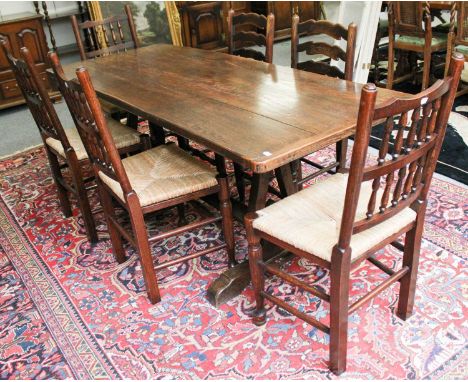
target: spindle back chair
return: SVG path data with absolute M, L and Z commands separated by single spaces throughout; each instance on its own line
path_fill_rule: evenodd
M 325 20 L 309 20 L 301 22 L 297 14 L 292 17 L 291 42 L 291 68 L 298 69 L 347 80 L 352 82 L 354 70 L 354 62 L 357 28 L 354 23 L 349 24 L 348 29 L 339 24 L 335 24 Z M 301 158 L 301 161 L 306 163 L 319 169 L 319 170 L 305 177 L 302 176 L 302 168 L 300 162 L 296 162 L 293 169 L 298 187 L 300 190 L 303 184 L 324 173 L 335 169 L 339 172 L 345 167 L 347 154 L 348 141 L 345 139 L 336 143 L 336 161 L 325 166 L 314 162 L 306 158 Z M 330 59 L 344 62 L 344 71 L 333 65 L 329 62 L 310 60 L 299 62 L 299 52 L 305 52 L 309 55 L 324 55 Z M 337 45 L 331 45 L 325 42 L 309 41 L 300 43 L 299 38 L 305 36 L 315 36 L 317 35 L 324 35 L 332 38 L 337 41 L 346 41 L 346 51 Z
M 230 265 L 236 264 L 235 257 L 232 215 L 227 178 L 215 174 L 211 168 L 173 144 L 163 145 L 121 160 L 109 130 L 89 75 L 85 68 L 78 68 L 76 72 L 79 82 L 65 81 L 68 91 L 67 97 L 72 98 L 71 107 L 75 116 L 77 126 L 91 160 L 106 218 L 116 260 L 120 263 L 125 261 L 125 252 L 123 247 L 122 238 L 126 239 L 137 249 L 140 259 L 148 297 L 151 303 L 157 303 L 161 299 L 155 271 L 215 251 L 226 248 Z M 173 259 L 154 266 L 149 243 L 157 241 L 221 220 L 225 242 L 180 258 Z M 221 216 L 207 217 L 188 224 L 182 218 L 177 228 L 148 237 L 144 215 L 170 207 L 181 206 L 186 202 L 193 201 L 212 194 L 218 194 Z M 114 201 L 127 211 L 130 217 L 131 231 L 117 220 L 114 208 Z M 146 168 L 145 181 L 141 182 L 140 168 Z M 165 188 L 163 182 L 168 182 Z
M 246 215 L 245 221 L 249 248 L 249 260 L 256 301 L 254 323 L 261 325 L 265 323 L 264 298 L 274 303 L 330 335 L 330 369 L 338 375 L 346 369 L 348 315 L 395 282 L 400 282 L 400 294 L 397 315 L 405 321 L 412 313 L 414 301 L 419 254 L 428 194 L 437 159 L 441 148 L 449 116 L 464 62 L 463 56 L 453 56 L 450 66 L 449 75 L 425 91 L 416 95 L 391 100 L 381 105 L 375 106 L 377 90 L 374 84 L 367 84 L 362 90 L 355 142 L 350 167 L 349 175 L 335 174 L 316 184 L 253 214 Z M 331 281 L 329 295 L 283 271 L 272 263 L 262 261 L 261 238 L 267 241 L 329 269 Z M 330 303 L 330 326 L 325 324 L 265 291 L 264 271 L 273 274 Z M 390 276 L 369 293 L 349 305 L 349 282 L 351 269 L 366 259 Z M 388 243 L 403 251 L 403 261 L 401 269 L 394 271 L 379 261 L 372 255 Z M 367 156 L 371 129 L 374 123 L 384 120 L 386 128 L 376 163 L 369 162 Z M 390 137 L 396 129 L 395 145 L 390 146 Z M 405 233 L 404 245 L 398 244 L 397 239 Z M 310 232 L 296 233 L 306 224 Z M 331 222 L 328 230 L 321 227 Z M 400 120 L 395 123 L 395 116 Z
M 128 4 L 124 6 L 125 15 L 117 16 L 113 16 L 100 20 L 86 21 L 79 24 L 75 15 L 71 16 L 72 27 L 80 54 L 81 60 L 89 59 L 138 48 L 140 44 L 137 34 L 130 6 Z M 82 36 L 86 36 L 87 47 L 85 47 Z M 128 29 L 129 36 L 125 33 L 126 25 Z
M 227 35 L 228 49 L 229 54 L 236 55 L 270 63 L 272 63 L 273 57 L 274 23 L 274 15 L 270 14 L 266 16 L 254 13 L 241 13 L 236 15 L 232 8 L 228 13 L 228 31 Z M 265 46 L 265 53 L 249 48 L 253 46 Z M 255 30 L 244 31 L 239 29 L 246 26 L 250 26 L 255 28 Z
M 3 38 L 0 43 L 14 73 L 21 90 L 42 138 L 54 181 L 57 187 L 59 199 L 62 211 L 66 218 L 72 215 L 71 203 L 68 197 L 68 191 L 76 196 L 88 239 L 92 243 L 97 242 L 98 238 L 87 194 L 89 188 L 85 185 L 93 179 L 83 177 L 81 166 L 74 148 L 70 143 L 66 133 L 51 102 L 46 89 L 38 73 L 33 59 L 29 51 L 26 47 L 21 48 L 20 52 L 22 59 L 17 59 L 12 55 L 8 41 Z M 72 180 L 71 185 L 66 181 L 62 173 L 63 168 L 69 168 Z M 62 149 L 58 151 L 51 142 L 60 142 Z M 62 167 L 60 159 L 65 162 Z

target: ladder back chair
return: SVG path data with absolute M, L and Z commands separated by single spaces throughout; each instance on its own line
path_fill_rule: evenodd
M 275 19 L 272 12 L 267 16 L 251 12 L 249 13 L 241 13 L 236 15 L 234 10 L 230 9 L 228 13 L 227 25 L 228 25 L 227 41 L 229 54 L 239 56 L 269 63 L 272 63 L 273 57 L 273 50 Z M 248 176 L 241 165 L 234 162 L 234 171 L 239 199 L 241 203 L 245 203 L 245 186 L 244 177 Z M 252 46 L 265 46 L 265 53 L 252 49 Z
M 241 13 L 236 15 L 234 10 L 230 9 L 228 13 L 228 30 L 227 34 L 228 46 L 228 53 L 232 55 L 236 55 L 248 58 L 252 58 L 258 61 L 263 61 L 268 63 L 272 63 L 273 57 L 274 23 L 275 19 L 272 13 L 266 16 L 255 13 Z M 252 46 L 265 46 L 265 53 L 251 49 Z M 255 30 L 241 30 L 249 27 Z
M 431 23 L 431 18 L 429 2 L 411 1 L 390 1 L 388 15 L 389 19 L 389 36 L 388 57 L 387 88 L 392 89 L 394 83 L 400 82 L 408 77 L 403 75 L 398 79 L 394 79 L 394 64 L 395 50 L 419 53 L 423 54 L 422 91 L 429 86 L 430 80 L 432 53 L 446 50 L 447 46 L 447 35 L 442 33 L 433 33 Z M 416 57 L 413 61 L 412 77 L 415 75 L 416 67 Z M 401 59 L 399 65 L 402 64 Z
M 140 46 L 130 6 L 128 4 L 124 6 L 125 11 L 125 15 L 108 17 L 102 20 L 88 21 L 78 23 L 76 16 L 72 14 L 71 19 L 72 27 L 80 54 L 81 60 L 85 60 L 115 53 L 124 52 L 130 49 L 135 49 Z M 125 27 L 128 27 L 129 36 L 125 34 Z M 84 42 L 88 43 L 86 48 Z M 85 42 L 83 41 L 84 36 Z
M 93 243 L 97 242 L 98 238 L 88 198 L 88 191 L 95 187 L 92 183 L 93 178 L 84 178 L 82 171 L 82 162 L 86 161 L 88 157 L 75 127 L 64 129 L 49 98 L 43 83 L 38 74 L 32 57 L 27 48 L 22 48 L 20 52 L 22 59 L 17 59 L 12 56 L 7 40 L 2 40 L 2 47 L 9 62 L 35 122 L 38 127 L 48 158 L 54 181 L 57 187 L 61 208 L 65 217 L 71 216 L 72 212 L 68 192 L 74 194 L 77 199 L 78 206 L 82 216 L 88 240 Z M 141 150 L 145 142 L 140 140 L 140 134 L 112 120 L 112 129 L 117 137 L 120 146 L 123 151 L 131 152 Z M 62 172 L 65 167 L 69 169 L 72 180 L 70 185 L 64 178 Z
M 335 24 L 325 20 L 308 20 L 301 23 L 298 15 L 294 15 L 292 19 L 291 40 L 291 67 L 295 69 L 303 70 L 342 79 L 349 81 L 353 79 L 355 49 L 357 29 L 356 25 L 352 23 L 346 28 L 339 24 Z M 326 166 L 313 162 L 306 158 L 301 158 L 300 161 L 313 166 L 320 170 L 305 177 L 302 176 L 302 169 L 299 161 L 295 163 L 293 168 L 299 190 L 304 183 L 324 173 L 334 169 L 338 172 L 346 166 L 347 147 L 348 139 L 340 140 L 336 145 L 336 161 Z M 305 36 L 316 36 L 319 35 L 325 35 L 332 38 L 337 41 L 346 41 L 346 51 L 337 45 L 331 45 L 325 42 L 313 41 L 300 42 L 299 38 Z M 314 61 L 313 59 L 299 62 L 299 52 L 306 52 L 307 55 L 325 55 L 328 59 L 328 63 L 321 60 Z M 344 71 L 331 64 L 331 60 L 341 61 L 344 62 Z
M 248 255 L 256 303 L 253 321 L 259 326 L 266 322 L 265 299 L 330 335 L 330 369 L 338 375 L 346 370 L 348 316 L 394 282 L 400 282 L 400 289 L 397 315 L 404 320 L 412 316 L 419 255 L 429 188 L 443 140 L 450 112 L 463 65 L 463 58 L 459 55 L 452 58 L 449 74 L 444 80 L 439 80 L 430 88 L 416 95 L 390 100 L 381 105 L 375 106 L 377 90 L 374 84 L 368 84 L 362 90 L 355 140 L 349 174 L 337 173 L 256 213 L 246 215 L 245 220 L 249 249 Z M 263 262 L 261 239 L 265 240 L 328 269 L 331 282 L 328 294 L 280 269 L 274 261 Z M 329 303 L 330 307 L 330 322 L 329 326 L 265 291 L 265 273 L 273 274 Z M 366 259 L 390 276 L 378 286 L 349 306 L 349 285 L 351 269 Z M 390 269 L 372 255 L 389 243 L 403 251 L 402 267 L 398 270 Z M 366 162 L 372 124 L 381 121 L 385 122 L 385 133 L 375 163 Z M 404 233 L 404 246 L 396 241 Z M 395 131 L 396 137 L 392 146 L 389 139 Z
M 121 160 L 103 114 L 88 72 L 83 67 L 76 71 L 79 82 L 65 81 L 67 98 L 93 167 L 116 260 L 120 263 L 125 262 L 125 254 L 122 239 L 129 241 L 137 250 L 140 260 L 148 297 L 151 303 L 157 303 L 161 299 L 155 271 L 184 261 L 226 248 L 230 267 L 235 264 L 235 256 L 232 211 L 229 196 L 227 178 L 219 176 L 210 167 L 173 144 L 161 145 L 147 151 Z M 178 258 L 154 266 L 149 244 L 222 220 L 224 243 Z M 150 213 L 171 207 L 175 207 L 213 194 L 219 197 L 221 216 L 209 216 L 198 221 L 183 225 L 169 231 L 148 237 L 144 216 Z M 117 220 L 114 208 L 114 202 L 128 212 L 132 229 L 128 229 Z

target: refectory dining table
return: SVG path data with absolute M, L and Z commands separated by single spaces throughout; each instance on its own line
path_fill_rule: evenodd
M 63 66 L 66 76 L 73 79 L 77 66 L 87 67 L 99 97 L 125 110 L 148 120 L 154 126 L 161 126 L 251 170 L 253 174 L 248 210 L 255 211 L 265 206 L 272 172 L 276 172 L 284 196 L 296 191 L 292 178 L 290 163 L 304 156 L 352 135 L 355 129 L 362 85 L 360 84 L 217 52 L 169 45 L 153 45 L 126 52 Z M 226 271 L 211 284 L 208 290 L 208 300 L 217 306 L 237 295 L 247 286 L 250 281 L 248 263 L 242 263 Z M 377 104 L 402 93 L 385 89 L 378 89 Z

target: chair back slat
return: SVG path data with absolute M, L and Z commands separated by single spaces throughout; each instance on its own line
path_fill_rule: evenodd
M 256 33 L 257 32 L 247 31 L 239 31 L 233 36 L 233 40 L 236 45 L 238 49 L 245 46 L 250 46 L 253 44 L 260 46 L 266 46 L 266 38 L 264 35 Z
M 336 40 L 342 39 L 348 41 L 348 31 L 345 27 L 340 24 L 331 22 L 327 20 L 308 20 L 298 24 L 297 28 L 299 36 L 306 35 L 315 35 L 324 34 L 329 36 Z
M 82 83 L 75 80 L 69 80 L 66 78 L 57 55 L 53 52 L 49 52 L 49 57 L 57 82 L 59 88 L 67 104 L 89 158 L 95 170 L 97 177 L 99 170 L 114 180 L 120 183 L 124 192 L 130 192 L 130 184 L 111 134 L 108 129 L 106 121 L 99 102 L 91 83 L 87 71 L 85 77 L 87 89 Z M 77 72 L 84 71 L 81 67 Z M 94 116 L 98 115 L 99 119 Z
M 345 73 L 341 71 L 338 67 L 327 64 L 327 63 L 310 60 L 311 61 L 307 61 L 301 62 L 297 64 L 296 69 L 307 71 L 336 78 L 345 79 Z
M 130 6 L 127 4 L 125 7 L 125 15 L 113 16 L 101 20 L 87 21 L 79 24 L 74 14 L 71 18 L 72 25 L 75 36 L 82 60 L 108 55 L 114 53 L 124 52 L 130 49 L 134 49 L 139 47 L 139 42 L 136 31 Z M 84 46 L 82 36 L 83 35 L 91 37 L 86 40 L 90 43 L 87 48 Z M 126 37 L 123 29 L 128 26 L 128 32 L 130 36 Z
M 325 20 L 308 20 L 301 23 L 298 15 L 294 15 L 292 20 L 291 39 L 291 67 L 316 73 L 348 80 L 352 80 L 353 74 L 356 33 L 356 25 L 352 23 L 346 28 L 339 24 L 335 24 Z M 332 65 L 328 62 L 322 62 L 310 60 L 299 62 L 299 52 L 306 52 L 307 55 L 315 55 L 319 54 L 336 61 L 340 60 L 345 63 L 345 68 L 344 72 L 334 65 Z M 313 36 L 316 35 L 325 35 L 337 40 L 346 40 L 346 51 L 337 45 L 330 45 L 324 42 L 309 41 L 300 43 L 299 38 L 305 36 Z
M 369 84 L 364 87 L 362 93 L 354 147 L 350 169 L 338 247 L 343 248 L 349 246 L 352 235 L 366 230 L 394 216 L 409 206 L 418 213 L 422 212 L 421 206 L 425 206 L 427 194 L 445 133 L 449 114 L 452 106 L 464 62 L 462 55 L 457 54 L 452 57 L 448 76 L 443 80 L 439 80 L 430 88 L 416 95 L 390 100 L 381 105 L 374 106 L 377 92 L 375 85 Z M 371 129 L 374 123 L 383 122 L 383 132 L 376 164 L 366 162 Z M 357 206 L 363 182 L 371 182 L 370 196 L 367 202 L 365 216 L 356 216 Z
M 299 52 L 305 51 L 309 55 L 321 54 L 329 57 L 334 60 L 340 60 L 346 61 L 346 52 L 337 45 L 330 45 L 324 42 L 317 42 L 307 41 L 298 45 L 297 50 Z
M 35 122 L 39 129 L 43 141 L 50 137 L 58 140 L 62 143 L 65 152 L 69 151 L 71 147 L 62 125 L 51 102 L 46 88 L 38 73 L 33 59 L 29 51 L 26 47 L 21 48 L 20 52 L 22 59 L 17 59 L 12 55 L 10 45 L 6 39 L 0 39 L 4 53 L 8 60 L 19 87 L 24 97 Z
M 274 15 L 270 14 L 266 16 L 254 13 L 243 13 L 236 15 L 234 10 L 231 9 L 228 13 L 228 31 L 227 35 L 228 49 L 229 54 L 250 58 L 265 62 L 272 63 L 273 55 L 274 25 Z M 265 46 L 265 53 L 250 48 L 253 46 Z M 247 26 L 255 30 L 241 30 Z
M 243 13 L 236 15 L 234 14 L 232 18 L 232 24 L 233 26 L 242 25 L 250 25 L 258 28 L 265 29 L 266 29 L 267 23 L 267 18 L 266 16 L 254 13 Z

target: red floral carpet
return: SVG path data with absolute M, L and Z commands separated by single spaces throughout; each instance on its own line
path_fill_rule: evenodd
M 327 371 L 329 337 L 278 308 L 269 308 L 267 326 L 256 328 L 248 317 L 253 307 L 251 289 L 217 310 L 205 298 L 206 286 L 226 268 L 225 255 L 221 251 L 158 273 L 164 300 L 153 307 L 147 302 L 140 268 L 134 252 L 129 248 L 129 260 L 120 266 L 114 261 L 102 216 L 98 227 L 103 239 L 94 249 L 87 243 L 81 220 L 75 217 L 65 219 L 61 216 L 55 189 L 43 151 L 39 149 L 0 162 L 0 379 L 25 379 L 65 378 L 86 379 L 133 379 L 162 378 L 195 379 L 236 378 L 306 379 L 337 378 Z M 467 212 L 468 192 L 466 188 L 436 178 L 433 183 L 423 244 L 414 317 L 404 323 L 394 315 L 398 289 L 395 285 L 350 316 L 348 370 L 341 378 L 382 379 L 462 379 L 468 377 L 466 347 L 468 335 L 466 298 Z M 153 247 L 155 261 L 188 253 L 219 240 L 219 229 L 215 225 L 177 238 L 171 238 Z M 328 322 L 328 304 L 273 278 L 268 284 L 287 301 L 294 296 L 296 308 L 314 311 L 316 318 Z M 371 264 L 364 264 L 353 272 L 352 296 L 356 299 L 385 276 Z M 285 265 L 297 274 L 325 287 L 326 272 L 301 259 Z M 155 215 L 152 230 L 165 229 L 173 220 L 173 211 Z M 396 250 L 388 248 L 379 255 L 387 265 L 396 267 L 400 257 Z M 236 225 L 238 258 L 245 257 L 246 247 L 242 226 Z M 197 219 L 195 212 L 189 212 L 189 219 Z

